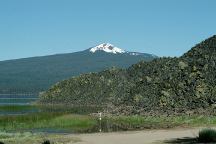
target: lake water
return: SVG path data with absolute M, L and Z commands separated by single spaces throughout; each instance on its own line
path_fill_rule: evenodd
M 30 113 L 34 112 L 38 112 L 39 110 L 35 107 L 30 106 L 30 104 L 34 102 L 38 99 L 38 95 L 28 94 L 30 95 L 24 94 L 0 94 L 0 115 L 16 115 Z M 23 107 L 18 107 L 21 106 Z
M 35 106 L 31 104 L 37 100 L 38 100 L 38 95 L 4 95 L 0 94 L 0 116 L 5 115 L 20 115 L 38 112 L 69 112 L 75 114 L 87 114 L 97 112 L 97 111 L 102 108 L 96 107 L 90 107 L 92 108 L 86 107 L 72 107 L 62 106 L 64 107 L 58 106 Z
M 10 94 L 0 94 L 0 105 L 28 105 L 30 104 L 38 99 L 38 95 L 34 95 L 30 94 L 28 95 L 24 94 L 26 95 L 16 94 L 18 95 L 12 94 L 14 95 Z

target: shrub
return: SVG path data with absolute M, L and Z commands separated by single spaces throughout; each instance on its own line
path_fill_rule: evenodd
M 198 142 L 205 143 L 211 143 L 216 142 L 216 130 L 212 129 L 204 129 L 199 132 Z
M 41 144 L 50 144 L 52 143 L 48 140 L 46 140 Z

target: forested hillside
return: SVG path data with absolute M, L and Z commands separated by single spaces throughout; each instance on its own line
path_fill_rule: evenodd
M 81 74 L 92 72 L 97 72 L 114 66 L 122 68 L 126 68 L 133 64 L 138 62 L 142 60 L 149 61 L 156 58 L 150 54 L 145 54 L 145 53 L 137 55 L 132 55 L 128 53 L 119 54 L 115 54 L 103 52 L 99 52 L 91 53 L 88 49 L 84 51 L 66 54 L 62 54 L 47 56 L 29 58 L 14 60 L 4 61 L 0 62 L 0 93 L 37 93 L 41 91 L 47 90 L 49 87 L 57 82 L 62 80 L 67 79 L 73 76 L 77 76 Z
M 150 114 L 165 113 L 169 114 L 188 113 L 208 113 L 215 114 L 216 106 L 216 36 L 214 36 L 198 44 L 182 56 L 178 58 L 161 58 L 148 62 L 143 61 L 133 65 L 126 70 L 115 68 L 97 73 L 92 73 L 83 75 L 59 82 L 50 88 L 49 90 L 42 94 L 39 102 L 42 104 L 56 104 L 79 105 L 103 105 L 106 111 L 117 114 L 119 113 L 124 114 Z

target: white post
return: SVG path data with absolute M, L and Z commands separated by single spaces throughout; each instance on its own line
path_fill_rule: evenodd
M 101 123 L 102 117 L 102 113 L 100 112 L 99 114 L 100 126 L 99 132 L 103 131 L 102 130 L 102 129 L 101 126 L 102 128 Z

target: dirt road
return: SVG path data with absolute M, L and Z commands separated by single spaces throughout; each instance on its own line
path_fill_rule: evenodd
M 69 135 L 69 137 L 76 137 L 80 139 L 82 141 L 75 144 L 142 144 L 161 143 L 162 141 L 174 139 L 178 138 L 191 137 L 195 138 L 198 134 L 198 132 L 203 128 L 199 128 L 183 129 L 182 128 L 180 129 L 160 130 L 151 130 L 141 131 L 125 132 L 105 133 L 87 134 L 73 135 Z

